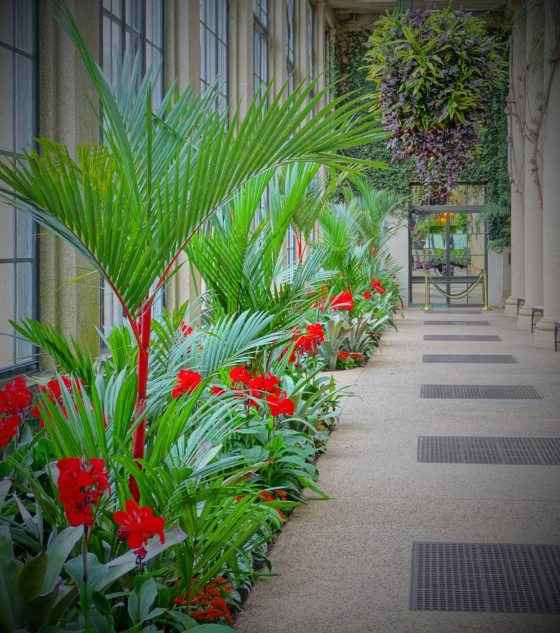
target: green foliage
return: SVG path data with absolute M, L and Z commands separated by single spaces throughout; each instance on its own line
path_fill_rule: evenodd
M 506 108 L 507 86 L 489 89 L 490 103 L 488 121 L 481 134 L 481 140 L 473 160 L 463 166 L 457 178 L 458 182 L 484 183 L 485 187 L 485 198 L 487 202 L 501 202 L 509 206 L 510 187 L 507 166 L 507 123 Z M 373 89 L 373 83 L 367 79 L 367 69 L 364 65 L 364 59 L 368 49 L 368 40 L 370 33 L 366 31 L 349 31 L 338 34 L 336 50 L 336 68 L 340 81 L 337 87 L 339 96 L 350 93 L 361 95 L 366 99 Z M 357 158 L 385 162 L 390 169 L 368 169 L 364 170 L 368 182 L 373 189 L 390 191 L 408 197 L 410 196 L 410 185 L 417 182 L 414 170 L 413 160 L 407 159 L 394 162 L 384 139 L 379 140 L 347 152 Z M 499 36 L 506 49 L 507 32 Z

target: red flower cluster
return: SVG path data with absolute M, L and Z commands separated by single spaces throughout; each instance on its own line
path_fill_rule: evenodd
M 382 282 L 378 279 L 372 279 L 371 282 L 371 289 L 375 292 L 379 294 L 383 294 L 385 293 L 385 289 L 381 283 Z
M 0 447 L 6 446 L 16 434 L 19 426 L 27 417 L 31 411 L 32 397 L 30 392 L 26 385 L 24 378 L 16 377 L 11 383 L 7 383 L 4 389 L 0 389 Z
M 150 538 L 158 535 L 162 544 L 166 541 L 163 530 L 165 519 L 154 515 L 152 510 L 149 506 L 140 507 L 136 501 L 130 499 L 126 501 L 125 510 L 116 511 L 114 514 L 115 523 L 120 526 L 117 530 L 117 538 L 124 540 L 126 539 L 128 547 L 134 550 L 137 556 L 137 565 L 141 562 L 146 555 L 146 551 L 145 546 Z
M 16 434 L 21 421 L 19 415 L 12 415 L 0 418 L 0 448 L 8 445 Z
M 336 311 L 349 311 L 353 309 L 354 305 L 354 300 L 351 292 L 341 292 L 338 296 L 333 297 L 330 303 L 330 308 Z
M 180 398 L 183 394 L 193 392 L 201 382 L 202 376 L 198 372 L 191 370 L 180 370 L 177 377 L 176 382 L 171 394 L 172 398 Z
M 365 358 L 362 354 L 358 353 L 354 353 L 346 351 L 342 351 L 338 354 L 337 358 L 342 361 L 346 361 L 350 359 L 355 359 L 360 361 L 361 362 L 365 362 Z
M 180 330 L 182 334 L 186 337 L 193 333 L 193 328 L 185 323 L 183 320 L 180 324 Z
M 48 398 L 54 403 L 59 405 L 63 414 L 67 417 L 67 412 L 65 407 L 63 404 L 62 392 L 59 379 L 55 378 L 50 380 L 46 385 L 40 388 L 40 391 L 47 394 Z M 73 394 L 73 385 L 76 385 L 79 393 L 84 386 L 83 381 L 71 378 L 67 376 L 62 376 L 61 379 L 70 394 Z M 40 416 L 39 406 L 37 405 L 32 409 L 32 414 L 36 417 Z M 40 423 L 41 429 L 45 427 L 44 419 L 40 419 Z
M 233 385 L 237 385 L 242 384 L 247 385 L 251 379 L 252 375 L 248 369 L 244 366 L 238 366 L 240 367 L 235 367 L 230 371 L 229 375 Z
M 64 510 L 71 526 L 91 526 L 93 522 L 93 512 L 92 507 L 97 505 L 104 491 L 109 489 L 108 476 L 105 469 L 104 460 L 99 458 L 92 458 L 88 461 L 84 458 L 73 457 L 58 460 L 57 465 L 60 475 L 58 479 L 59 495 L 60 502 L 64 505 Z
M 286 396 L 286 392 L 279 389 L 280 379 L 271 373 L 264 373 L 254 376 L 249 372 L 245 366 L 234 367 L 230 372 L 230 378 L 234 388 L 242 389 L 245 394 L 253 398 L 265 399 L 273 416 L 286 415 L 293 415 L 295 408 L 295 403 Z M 257 407 L 259 405 L 253 400 L 250 405 Z
M 0 390 L 0 414 L 9 415 L 18 415 L 23 419 L 29 412 L 30 406 L 32 402 L 32 397 L 24 378 L 20 377 L 15 377 L 11 383 L 7 383 L 4 388 Z
M 373 294 L 369 291 L 366 291 L 364 294 L 364 299 L 368 300 L 371 299 L 372 295 Z
M 295 353 L 313 355 L 316 351 L 319 345 L 324 341 L 325 335 L 324 329 L 322 323 L 315 323 L 317 324 L 307 325 L 305 333 L 301 334 L 300 328 L 296 328 L 294 333 L 295 341 L 295 348 L 290 357 L 290 362 L 295 362 L 296 358 Z
M 279 489 L 274 491 L 274 495 L 270 490 L 264 490 L 259 493 L 259 496 L 262 501 L 266 503 L 281 501 L 286 501 L 287 497 L 287 492 L 281 489 Z M 286 516 L 279 508 L 275 508 L 278 514 L 282 520 L 286 520 Z
M 206 585 L 190 600 L 185 597 L 176 597 L 174 600 L 175 604 L 182 605 L 188 605 L 193 609 L 190 615 L 199 622 L 220 622 L 226 620 L 230 625 L 232 622 L 232 615 L 226 602 L 226 596 L 232 592 L 231 584 L 222 577 L 218 577 Z M 196 580 L 197 579 L 193 579 L 193 584 Z

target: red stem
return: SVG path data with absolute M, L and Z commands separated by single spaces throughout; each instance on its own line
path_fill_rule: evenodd
M 151 302 L 148 302 L 143 308 L 139 325 L 140 335 L 140 344 L 138 350 L 138 359 L 137 370 L 138 378 L 137 397 L 135 407 L 135 419 L 142 417 L 145 409 L 146 403 L 148 376 L 149 347 L 151 331 Z M 133 440 L 132 455 L 135 460 L 143 459 L 145 452 L 146 420 L 144 417 L 135 430 L 133 436 Z M 138 486 L 134 477 L 130 477 L 130 489 L 135 500 L 138 501 L 140 496 Z M 141 470 L 141 464 L 137 465 Z

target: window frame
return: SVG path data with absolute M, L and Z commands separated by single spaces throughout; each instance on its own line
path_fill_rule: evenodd
M 39 39 L 38 0 L 32 0 L 30 5 L 32 13 L 30 24 L 31 33 L 30 42 L 31 51 L 24 50 L 17 44 L 17 0 L 11 0 L 12 7 L 11 44 L 0 40 L 0 48 L 10 52 L 12 59 L 12 88 L 11 107 L 14 114 L 17 110 L 17 55 L 22 56 L 31 62 L 31 92 L 29 104 L 32 110 L 30 123 L 31 129 L 31 143 L 26 147 L 37 149 L 36 139 L 39 134 Z M 31 255 L 22 257 L 18 256 L 18 229 L 17 214 L 23 214 L 12 206 L 14 250 L 13 257 L 0 257 L 0 263 L 13 266 L 14 278 L 12 312 L 13 320 L 18 319 L 18 280 L 17 269 L 18 263 L 31 264 L 31 313 L 24 318 L 39 319 L 39 297 L 40 249 L 37 222 L 33 220 L 30 225 Z M 31 344 L 31 354 L 20 358 L 28 359 L 18 363 L 18 342 L 22 339 L 14 332 L 12 344 L 12 364 L 0 368 L 0 381 L 14 376 L 36 371 L 39 367 L 39 349 Z M 14 117 L 11 133 L 12 151 L 0 150 L 0 157 L 9 158 L 15 154 L 22 155 L 17 150 L 17 123 Z
M 215 0 L 200 0 L 199 4 L 200 8 L 199 14 L 200 30 L 200 87 L 201 93 L 210 88 L 215 87 L 219 89 L 216 98 L 216 108 L 229 108 L 230 88 L 229 58 L 230 48 L 229 7 L 228 0 L 221 0 L 223 4 L 216 8 L 216 21 L 215 30 L 210 26 L 203 9 L 203 4 L 208 11 L 208 2 L 215 2 Z M 203 77 L 203 69 L 205 65 L 206 38 L 212 38 L 216 63 L 216 67 L 212 69 L 213 78 L 210 82 L 208 77 Z M 225 50 L 225 65 L 223 72 L 219 72 L 220 50 L 222 46 Z M 225 39 L 221 37 L 220 21 L 221 9 L 225 12 L 225 25 L 223 31 Z M 224 91 L 220 90 L 223 85 Z

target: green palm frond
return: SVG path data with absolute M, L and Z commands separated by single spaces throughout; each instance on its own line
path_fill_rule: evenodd
M 47 353 L 55 362 L 62 373 L 68 373 L 80 379 L 88 386 L 92 385 L 94 381 L 94 362 L 92 356 L 73 339 L 69 342 L 50 324 L 30 319 L 26 319 L 20 323 L 10 322 L 13 328 L 27 340 Z
M 1 196 L 76 247 L 114 290 L 132 324 L 147 301 L 151 301 L 158 286 L 166 277 L 181 250 L 214 210 L 228 202 L 241 185 L 271 167 L 294 162 L 318 162 L 334 167 L 351 168 L 357 161 L 337 152 L 370 142 L 378 136 L 377 121 L 365 102 L 341 97 L 321 106 L 330 89 L 316 90 L 316 84 L 298 86 L 289 96 L 284 92 L 271 99 L 267 95 L 252 102 L 243 120 L 236 111 L 231 125 L 227 116 L 211 109 L 212 93 L 198 98 L 188 89 L 176 98 L 174 86 L 166 94 L 161 105 L 153 109 L 152 100 L 155 72 L 151 72 L 134 88 L 123 71 L 117 86 L 111 86 L 87 48 L 65 3 L 55 2 L 58 18 L 78 49 L 101 104 L 104 145 L 84 145 L 77 147 L 75 159 L 67 148 L 45 138 L 38 141 L 39 149 L 0 164 Z

